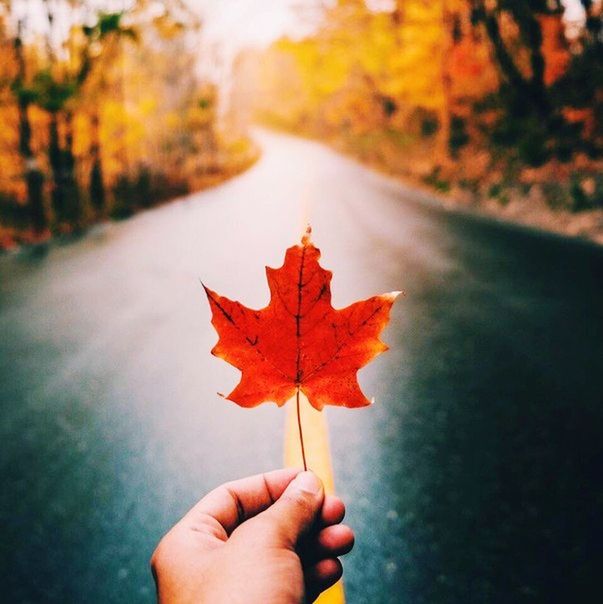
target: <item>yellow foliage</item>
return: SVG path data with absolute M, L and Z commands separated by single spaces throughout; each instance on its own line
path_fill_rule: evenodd
M 299 41 L 280 39 L 263 54 L 260 75 L 259 114 L 292 128 L 307 127 L 310 116 L 315 116 L 319 129 L 345 125 L 353 131 L 367 131 L 378 125 L 392 124 L 402 126 L 415 109 L 434 112 L 451 111 L 454 104 L 481 97 L 487 92 L 495 89 L 497 82 L 486 44 L 472 36 L 464 35 L 460 42 L 451 40 L 449 19 L 454 18 L 466 28 L 470 28 L 468 4 L 460 0 L 442 0 L 431 2 L 420 0 L 400 0 L 396 13 L 368 11 L 363 2 L 341 1 L 326 12 L 323 25 L 315 34 Z
M 198 174 L 212 171 L 213 182 L 238 169 L 222 151 L 215 132 L 217 121 L 217 92 L 213 85 L 199 83 L 195 68 L 197 57 L 191 43 L 197 24 L 186 20 L 185 7 L 178 8 L 179 18 L 175 20 L 168 10 L 155 19 L 148 10 L 148 3 L 137 0 L 125 16 L 120 13 L 98 15 L 98 24 L 92 28 L 80 21 L 77 13 L 59 16 L 72 24 L 63 40 L 58 41 L 28 32 L 17 45 L 18 29 L 7 30 L 0 10 L 0 205 L 27 204 L 26 173 L 34 168 L 42 177 L 44 204 L 49 210 L 58 183 L 62 186 L 67 169 L 71 180 L 65 190 L 75 208 L 68 208 L 60 219 L 65 223 L 82 224 L 96 212 L 110 213 L 116 203 L 124 205 L 126 213 L 140 204 L 149 205 L 157 199 L 140 199 L 149 192 L 151 178 L 163 184 L 167 195 L 204 185 Z M 27 128 L 20 127 L 17 89 L 27 99 L 24 114 L 31 130 L 27 154 L 20 146 Z M 249 165 L 252 153 L 248 148 L 243 157 L 235 159 L 242 165 Z M 94 186 L 101 191 L 103 199 L 93 208 Z M 138 194 L 132 190 L 143 178 Z M 52 217 L 47 210 L 46 225 Z M 55 121 L 57 129 L 49 127 Z

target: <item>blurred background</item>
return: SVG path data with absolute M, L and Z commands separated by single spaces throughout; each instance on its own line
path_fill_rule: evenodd
M 121 217 L 177 195 L 209 186 L 247 168 L 259 154 L 247 131 L 252 120 L 324 141 L 370 165 L 447 193 L 463 205 L 477 205 L 521 221 L 600 239 L 603 185 L 601 179 L 601 2 L 568 0 L 493 1 L 451 0 L 433 2 L 284 0 L 253 5 L 245 1 L 151 2 L 20 0 L 2 3 L 0 11 L 2 144 L 0 148 L 0 241 L 5 248 L 19 241 L 44 238 L 50 232 L 71 232 L 108 216 Z
M 199 497 L 220 482 L 282 465 L 283 412 L 270 404 L 244 411 L 215 396 L 237 382 L 237 372 L 208 354 L 216 339 L 198 278 L 223 294 L 259 309 L 269 300 L 263 266 L 280 266 L 285 248 L 297 242 L 309 220 L 326 267 L 334 271 L 333 297 L 336 308 L 382 291 L 404 289 L 384 338 L 392 350 L 360 373 L 361 386 L 377 403 L 367 410 L 328 409 L 336 488 L 348 505 L 348 521 L 357 532 L 357 545 L 345 563 L 345 590 L 351 603 L 596 602 L 601 600 L 603 469 L 603 201 L 602 150 L 603 62 L 602 2 L 594 0 L 139 0 L 1 0 L 0 7 L 0 498 L 2 595 L 8 602 L 151 602 L 155 595 L 147 562 L 159 538 Z

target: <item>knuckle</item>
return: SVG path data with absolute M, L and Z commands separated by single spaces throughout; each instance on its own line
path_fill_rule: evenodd
M 152 553 L 149 564 L 152 571 L 155 576 L 162 565 L 162 542 L 160 542 Z
M 160 566 L 165 556 L 165 551 L 169 546 L 169 536 L 165 535 L 159 542 L 156 547 L 151 556 L 150 563 L 152 567 Z
M 152 572 L 156 576 L 157 572 L 166 566 L 167 561 L 171 558 L 170 554 L 172 539 L 172 535 L 173 529 L 164 535 L 159 542 L 152 554 L 149 562 Z

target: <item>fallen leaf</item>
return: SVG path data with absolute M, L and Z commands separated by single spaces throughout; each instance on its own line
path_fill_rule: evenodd
M 326 405 L 359 407 L 371 404 L 359 387 L 356 374 L 358 370 L 376 356 L 388 348 L 378 337 L 388 321 L 390 309 L 399 292 L 378 295 L 339 310 L 332 308 L 330 285 L 332 273 L 319 265 L 320 251 L 311 243 L 309 227 L 300 244 L 287 249 L 283 266 L 279 269 L 265 268 L 271 296 L 268 306 L 260 310 L 252 310 L 205 287 L 212 312 L 212 323 L 220 338 L 211 352 L 242 371 L 241 381 L 226 398 L 244 407 L 253 407 L 265 401 L 273 401 L 280 406 L 295 395 L 298 387 L 316 409 L 320 410 Z

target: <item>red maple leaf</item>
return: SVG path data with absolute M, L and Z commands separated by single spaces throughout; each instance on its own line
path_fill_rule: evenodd
M 330 286 L 332 273 L 319 265 L 320 251 L 311 243 L 309 227 L 300 244 L 287 249 L 284 265 L 280 269 L 265 268 L 271 296 L 268 306 L 260 310 L 253 310 L 216 293 L 204 286 L 212 312 L 212 323 L 220 338 L 211 352 L 242 371 L 241 381 L 226 398 L 244 407 L 253 407 L 265 401 L 272 401 L 281 406 L 300 389 L 316 409 L 321 410 L 325 404 L 359 408 L 370 403 L 359 387 L 356 374 L 358 370 L 376 356 L 388 348 L 378 337 L 388 321 L 390 309 L 399 292 L 378 295 L 339 310 L 332 308 Z

